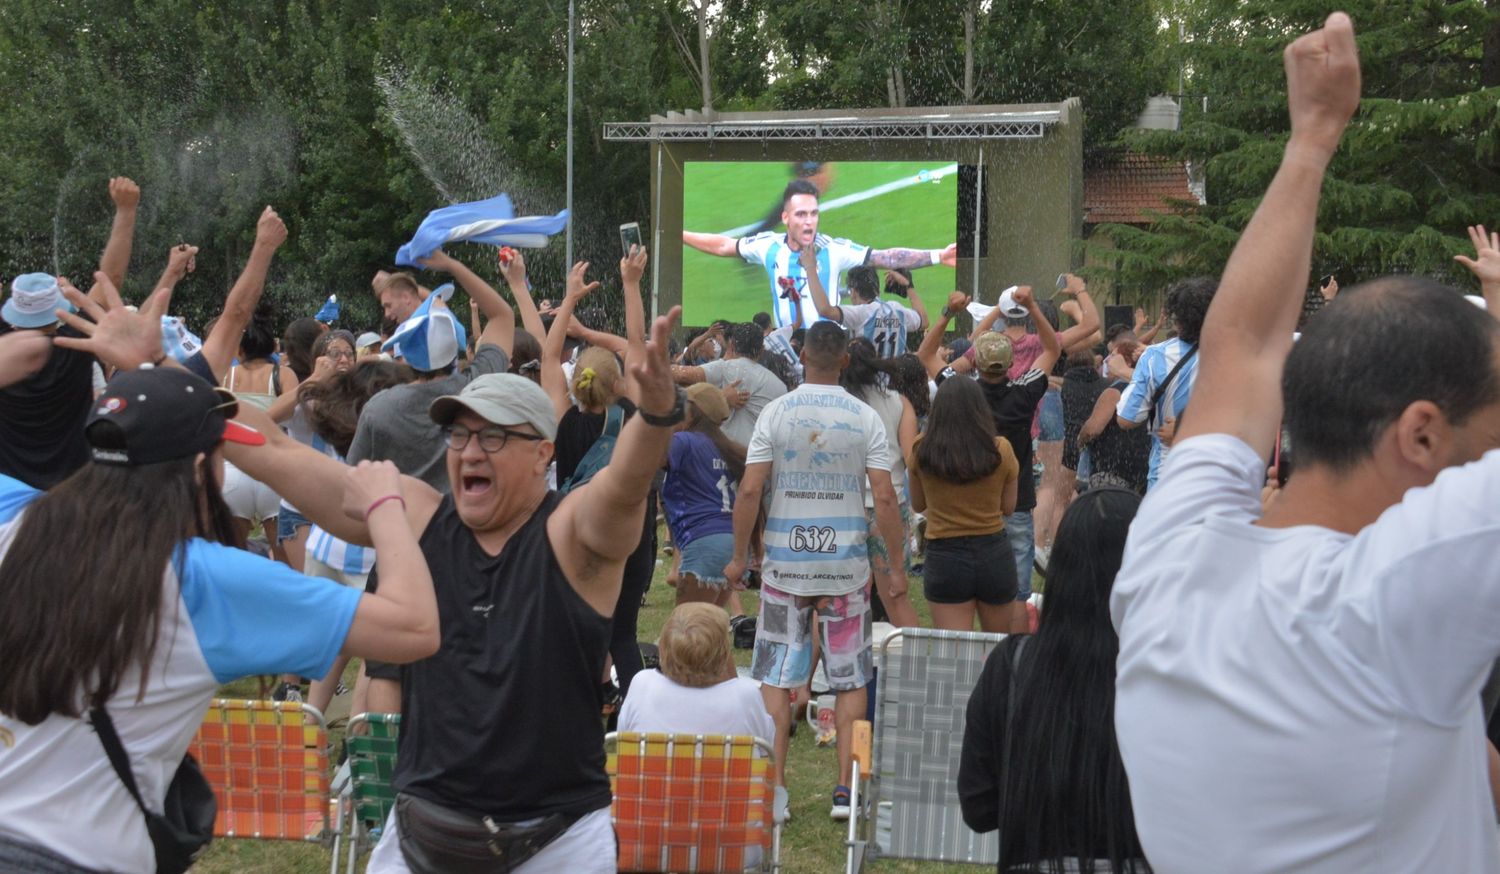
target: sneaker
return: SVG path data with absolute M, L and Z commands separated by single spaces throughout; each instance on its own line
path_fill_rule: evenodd
M 832 797 L 832 807 L 830 813 L 831 818 L 836 821 L 847 821 L 851 815 L 850 791 L 847 787 L 840 785 L 835 787 Z
M 341 679 L 336 685 L 334 692 L 335 697 L 336 696 L 348 694 L 351 691 Z
M 302 694 L 300 687 L 296 684 L 288 682 L 282 682 L 273 692 L 272 698 L 276 701 L 301 703 L 304 700 Z
M 775 820 L 782 823 L 789 822 L 790 818 L 789 799 L 786 788 L 782 786 L 776 786 L 774 789 L 773 816 Z

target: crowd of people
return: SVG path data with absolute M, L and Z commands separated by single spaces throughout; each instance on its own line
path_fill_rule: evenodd
M 155 871 L 166 849 L 147 819 L 163 804 L 206 703 L 220 684 L 244 675 L 281 675 L 276 695 L 327 707 L 353 658 L 361 659 L 352 709 L 403 714 L 394 809 L 368 864 L 371 872 L 453 871 L 493 855 L 515 872 L 615 870 L 604 730 L 756 734 L 774 743 L 780 816 L 795 708 L 819 670 L 833 694 L 838 770 L 827 776 L 831 817 L 850 817 L 853 723 L 867 714 L 875 620 L 918 626 L 915 577 L 935 628 L 1006 633 L 970 696 L 956 789 L 971 828 L 1001 831 L 999 871 L 1471 871 L 1500 869 L 1500 755 L 1485 733 L 1500 691 L 1488 586 L 1486 493 L 1500 440 L 1500 324 L 1447 287 L 1406 276 L 1323 290 L 1329 305 L 1300 325 L 1321 184 L 1360 97 L 1352 24 L 1340 13 L 1286 49 L 1291 131 L 1281 166 L 1220 277 L 1189 278 L 1164 290 L 1162 318 L 1106 325 L 1082 278 L 1065 273 L 1054 302 L 1018 285 L 987 308 L 954 291 L 929 309 L 912 268 L 952 261 L 953 250 L 870 250 L 818 234 L 818 187 L 796 179 L 781 199 L 786 234 L 685 239 L 686 244 L 755 261 L 770 271 L 777 311 L 677 334 L 680 309 L 648 320 L 640 289 L 648 255 L 633 246 L 619 262 L 625 330 L 612 334 L 584 304 L 601 283 L 575 264 L 558 305 L 533 298 L 523 256 L 505 249 L 500 268 L 510 297 L 441 249 L 420 260 L 425 273 L 379 272 L 371 283 L 387 324 L 359 334 L 306 317 L 282 325 L 261 296 L 286 226 L 266 208 L 244 269 L 200 339 L 169 313 L 173 288 L 193 269 L 197 248 L 181 244 L 139 307 L 122 300 L 140 189 L 124 177 L 109 181 L 116 218 L 88 293 L 48 273 L 15 277 L 0 314 L 0 659 L 0 868 L 52 872 Z M 676 603 L 659 636 L 659 667 L 645 667 L 636 620 L 662 555 Z M 1470 228 L 1481 303 L 1500 307 L 1500 234 Z M 749 588 L 757 591 L 751 665 L 737 671 L 730 642 Z M 470 300 L 468 325 L 448 305 L 456 285 Z M 426 272 L 454 280 L 429 290 Z

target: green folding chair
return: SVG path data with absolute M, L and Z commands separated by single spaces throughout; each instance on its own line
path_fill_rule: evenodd
M 395 803 L 395 791 L 391 785 L 396 759 L 401 716 L 399 714 L 361 713 L 350 719 L 346 741 L 350 780 L 338 800 L 338 828 L 335 836 L 331 874 L 337 874 L 341 838 L 347 837 L 346 874 L 353 874 L 358 856 L 372 848 Z

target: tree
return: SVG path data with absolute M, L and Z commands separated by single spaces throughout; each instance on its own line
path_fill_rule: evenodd
M 1417 273 L 1460 284 L 1473 282 L 1451 258 L 1469 247 L 1464 226 L 1500 221 L 1500 89 L 1487 84 L 1500 27 L 1500 11 L 1492 0 L 1421 0 L 1400 4 L 1361 0 L 1345 5 L 1356 22 L 1364 78 L 1362 107 L 1331 167 L 1321 206 L 1314 258 L 1314 274 L 1336 273 L 1341 285 L 1387 273 Z M 1189 274 L 1218 274 L 1273 175 L 1288 132 L 1280 49 L 1295 35 L 1321 25 L 1328 6 L 1306 0 L 1198 0 L 1181 6 L 1187 38 L 1179 48 L 1188 90 L 1181 132 L 1143 132 L 1131 138 L 1135 148 L 1194 161 L 1205 168 L 1209 204 L 1191 215 L 1163 217 L 1147 230 L 1112 225 L 1104 229 L 1117 247 L 1118 280 L 1127 285 L 1155 286 Z

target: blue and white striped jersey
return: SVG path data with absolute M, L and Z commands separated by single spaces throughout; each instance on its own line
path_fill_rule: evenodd
M 806 276 L 795 252 L 789 247 L 784 233 L 764 232 L 737 240 L 737 251 L 745 261 L 761 265 L 768 274 L 772 305 L 779 327 L 793 324 L 794 311 L 791 301 L 781 298 L 783 283 L 803 295 L 803 327 L 808 327 L 818 317 L 806 290 Z M 819 234 L 814 238 L 817 248 L 818 275 L 831 301 L 837 297 L 838 278 L 850 268 L 864 265 L 870 248 L 847 240 Z

